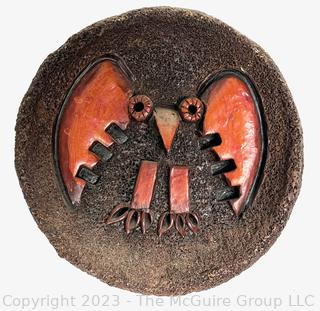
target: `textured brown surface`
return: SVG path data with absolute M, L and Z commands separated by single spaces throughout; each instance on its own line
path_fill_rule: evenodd
M 223 23 L 199 12 L 168 8 L 152 8 L 131 12 L 96 23 L 73 36 L 57 51 L 49 56 L 40 68 L 21 104 L 16 127 L 16 167 L 22 189 L 33 216 L 42 230 L 60 255 L 81 269 L 113 286 L 147 294 L 172 295 L 207 289 L 226 281 L 250 266 L 273 244 L 287 221 L 300 188 L 303 162 L 302 147 L 302 133 L 297 113 L 289 91 L 276 66 L 262 49 Z M 52 154 L 52 139 L 55 120 L 65 95 L 80 71 L 96 58 L 106 54 L 115 54 L 122 58 L 135 76 L 133 87 L 137 94 L 146 94 L 156 103 L 174 103 L 179 96 L 195 96 L 197 87 L 208 75 L 224 69 L 235 69 L 244 71 L 256 85 L 262 100 L 268 131 L 268 153 L 263 180 L 252 206 L 237 220 L 227 203 L 212 204 L 208 197 L 215 187 L 226 184 L 222 178 L 212 176 L 205 168 L 214 160 L 203 152 L 196 159 L 190 151 L 197 145 L 197 138 L 192 135 L 186 141 L 181 134 L 190 129 L 190 124 L 179 127 L 175 142 L 167 159 L 160 142 L 155 134 L 152 120 L 147 126 L 132 124 L 127 132 L 129 140 L 126 146 L 114 146 L 115 155 L 110 162 L 113 170 L 108 170 L 108 164 L 103 164 L 95 169 L 102 174 L 101 181 L 97 186 L 88 186 L 84 191 L 79 212 L 71 214 L 66 210 L 56 179 Z M 174 231 L 159 239 L 156 233 L 156 221 L 144 237 L 139 231 L 127 236 L 120 225 L 105 226 L 103 219 L 120 200 L 130 200 L 139 163 L 144 158 L 161 162 L 157 176 L 162 180 L 168 180 L 169 165 L 188 161 L 191 168 L 196 165 L 202 173 L 202 178 L 197 178 L 197 171 L 190 170 L 190 198 L 194 208 L 201 216 L 201 231 L 196 235 L 188 234 L 183 240 Z M 159 207 L 159 213 L 168 209 L 168 189 L 166 184 L 159 182 L 156 187 L 151 209 Z M 126 157 L 120 152 L 121 148 L 127 148 Z M 203 177 L 207 181 L 204 187 L 201 183 Z M 107 179 L 118 181 L 111 184 Z

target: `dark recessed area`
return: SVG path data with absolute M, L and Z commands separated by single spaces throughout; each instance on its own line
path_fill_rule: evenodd
M 188 108 L 189 113 L 193 115 L 197 112 L 197 107 L 194 105 L 189 105 Z
M 141 112 L 144 108 L 144 104 L 141 102 L 137 102 L 136 104 L 135 102 L 134 109 L 136 112 Z

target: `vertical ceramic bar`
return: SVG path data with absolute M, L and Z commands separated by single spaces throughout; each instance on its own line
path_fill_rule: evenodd
M 131 206 L 132 209 L 144 209 L 148 210 L 150 206 L 153 194 L 154 186 L 155 184 L 158 165 L 156 162 L 148 161 L 142 161 L 140 165 L 138 176 L 136 182 L 132 201 Z
M 185 213 L 189 212 L 189 190 L 188 171 L 189 173 L 188 167 L 184 166 L 173 166 L 170 171 L 170 211 L 176 213 L 176 214 Z

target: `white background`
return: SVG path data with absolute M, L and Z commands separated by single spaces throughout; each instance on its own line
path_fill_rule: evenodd
M 201 10 L 224 21 L 262 46 L 272 57 L 285 77 L 298 108 L 304 131 L 305 161 L 302 190 L 291 217 L 281 236 L 269 252 L 252 267 L 230 281 L 214 289 L 199 293 L 197 297 L 189 295 L 185 298 L 230 297 L 232 301 L 231 307 L 215 307 L 212 302 L 209 307 L 201 306 L 187 307 L 189 300 L 182 300 L 181 306 L 170 306 L 170 299 L 164 299 L 163 306 L 151 307 L 155 300 L 141 306 L 146 310 L 201 310 L 271 310 L 272 307 L 247 306 L 243 308 L 236 303 L 237 296 L 243 294 L 249 297 L 281 297 L 283 304 L 278 310 L 320 310 L 319 270 L 320 260 L 319 246 L 320 230 L 320 206 L 318 198 L 319 186 L 318 178 L 319 172 L 319 91 L 320 25 L 318 1 L 213 1 L 92 1 L 26 1 L 0 0 L 0 39 L 1 67 L 0 77 L 1 125 L 0 170 L 1 177 L 0 224 L 0 310 L 22 310 L 22 307 L 5 307 L 11 299 L 4 300 L 5 295 L 34 298 L 64 296 L 75 296 L 77 307 L 60 307 L 59 310 L 140 310 L 139 295 L 110 287 L 76 268 L 58 256 L 53 248 L 37 227 L 29 212 L 20 190 L 14 167 L 14 128 L 17 111 L 22 98 L 42 61 L 65 42 L 68 37 L 98 20 L 134 9 L 148 6 L 167 5 Z M 95 295 L 120 295 L 120 305 L 115 308 L 82 306 L 82 294 Z M 299 295 L 302 300 L 305 295 L 315 295 L 313 307 L 288 307 L 288 295 Z M 45 306 L 35 310 L 52 310 L 44 301 Z

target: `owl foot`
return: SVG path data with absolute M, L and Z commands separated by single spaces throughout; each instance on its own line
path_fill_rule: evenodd
M 187 233 L 188 227 L 193 233 L 197 233 L 199 230 L 199 219 L 198 215 L 194 212 L 189 212 L 189 179 L 188 177 L 189 171 L 188 167 L 184 166 L 173 166 L 170 170 L 170 211 L 164 213 L 160 216 L 158 228 L 158 234 L 161 238 L 162 235 L 173 227 L 175 227 L 179 234 L 184 237 Z
M 165 212 L 160 216 L 158 228 L 158 234 L 160 237 L 168 231 L 173 227 L 177 230 L 182 237 L 186 236 L 188 227 L 193 233 L 195 233 L 199 232 L 199 218 L 197 214 L 198 213 L 193 212 L 179 213 L 169 212 Z
M 116 206 L 111 212 L 109 216 L 104 220 L 107 225 L 118 223 L 123 221 L 124 223 L 125 233 L 129 234 L 135 229 L 140 226 L 142 233 L 144 234 L 150 226 L 153 220 L 153 216 L 149 209 L 139 209 L 131 208 L 129 203 L 123 203 Z
M 144 234 L 151 224 L 153 219 L 152 215 L 149 209 L 151 202 L 158 166 L 157 162 L 147 161 L 141 161 L 138 175 L 135 184 L 133 198 L 131 203 L 125 203 L 117 205 L 111 212 L 108 218 L 105 220 L 106 224 L 111 224 L 119 222 L 124 221 L 125 232 L 128 234 L 139 226 L 140 226 L 142 233 Z

